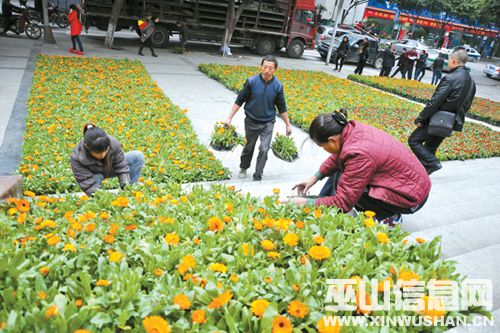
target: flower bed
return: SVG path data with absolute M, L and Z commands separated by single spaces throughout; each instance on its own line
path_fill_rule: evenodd
M 27 130 L 24 138 L 23 157 L 20 168 L 25 180 L 25 188 L 40 193 L 51 193 L 77 189 L 69 163 L 69 159 L 72 149 L 83 138 L 82 131 L 83 125 L 89 121 L 98 125 L 121 142 L 125 151 L 138 149 L 144 153 L 146 160 L 144 171 L 145 176 L 153 176 L 158 181 L 169 181 L 188 182 L 193 181 L 227 179 L 229 173 L 207 148 L 199 143 L 186 114 L 187 110 L 181 110 L 167 99 L 139 61 L 106 59 L 46 56 L 40 55 L 37 60 L 30 97 L 28 101 Z
M 415 127 L 413 120 L 421 110 L 420 106 L 412 102 L 402 100 L 364 86 L 320 72 L 280 69 L 275 73 L 284 85 L 289 117 L 296 124 L 307 131 L 311 122 L 316 115 L 337 110 L 343 107 L 347 108 L 349 118 L 380 128 L 392 135 L 402 142 L 406 143 L 409 136 Z M 454 133 L 452 137 L 445 140 L 438 152 L 438 157 L 442 160 L 467 159 L 485 157 L 500 156 L 500 134 L 484 126 L 467 122 L 463 132 Z M 237 91 L 242 88 L 245 81 L 249 76 L 259 73 L 260 69 L 256 67 L 203 64 L 199 68 L 210 77 L 220 81 L 230 89 Z
M 183 192 L 178 184 L 156 184 L 146 179 L 144 185 L 115 194 L 100 191 L 94 198 L 70 196 L 55 198 L 25 192 L 25 199 L 12 199 L 0 206 L 0 327 L 17 332 L 76 332 L 113 332 L 125 330 L 155 332 L 212 332 L 216 330 L 227 332 L 270 332 L 272 328 L 280 326 L 287 332 L 315 331 L 325 311 L 325 299 L 328 288 L 326 280 L 331 278 L 384 279 L 395 285 L 397 280 L 462 279 L 455 271 L 455 263 L 441 259 L 438 240 L 404 241 L 407 234 L 398 227 L 388 233 L 387 227 L 375 224 L 369 213 L 356 219 L 344 214 L 337 214 L 335 208 L 307 209 L 277 203 L 279 189 L 262 201 L 236 193 L 234 189 L 220 185 L 207 190 L 195 187 L 191 192 Z M 357 311 L 340 311 L 334 315 L 357 315 Z M 408 327 L 403 332 L 419 332 L 421 327 Z M 461 316 L 469 313 L 448 312 L 447 316 Z M 380 302 L 383 294 L 374 291 L 374 295 Z M 355 332 L 352 328 L 344 327 L 341 332 Z M 390 315 L 408 313 L 412 312 L 394 311 Z M 388 314 L 383 311 L 375 311 L 377 315 Z M 444 326 L 432 332 L 445 331 Z M 325 332 L 320 323 L 319 332 Z
M 413 80 L 399 79 L 383 77 L 373 76 L 354 75 L 350 74 L 348 79 L 365 84 L 405 97 L 419 102 L 426 103 L 430 100 L 436 88 L 436 86 Z M 500 125 L 500 103 L 495 101 L 475 96 L 471 109 L 467 112 L 467 116 L 495 125 Z

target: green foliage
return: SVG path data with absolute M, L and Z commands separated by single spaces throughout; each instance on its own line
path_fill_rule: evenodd
M 272 143 L 271 147 L 275 155 L 280 158 L 284 160 L 289 162 L 293 161 L 298 158 L 298 151 L 294 139 L 290 136 L 282 135 L 278 133 Z

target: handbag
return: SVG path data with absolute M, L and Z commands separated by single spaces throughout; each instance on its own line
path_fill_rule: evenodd
M 456 117 L 456 114 L 451 112 L 445 111 L 438 111 L 431 116 L 430 120 L 429 118 L 428 133 L 429 135 L 441 137 L 447 137 L 451 136 Z

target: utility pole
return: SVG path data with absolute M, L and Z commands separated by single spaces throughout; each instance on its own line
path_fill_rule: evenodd
M 112 11 L 109 22 L 105 40 L 105 46 L 111 49 L 113 45 L 114 35 L 123 3 L 123 0 L 114 0 Z
M 42 0 L 43 23 L 43 28 L 44 42 L 47 43 L 51 44 L 55 44 L 56 42 L 53 35 L 52 30 L 49 24 L 48 11 L 48 0 Z
M 329 64 L 333 48 L 333 46 L 337 29 L 337 28 L 344 3 L 344 0 L 338 0 L 336 8 L 334 12 L 335 14 L 335 20 L 333 29 L 332 34 L 332 38 L 331 38 L 325 63 L 328 67 Z

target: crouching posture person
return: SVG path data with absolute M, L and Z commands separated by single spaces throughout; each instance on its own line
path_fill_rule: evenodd
M 71 166 L 74 176 L 79 186 L 87 195 L 91 195 L 102 186 L 102 180 L 106 178 L 118 177 L 120 185 L 122 189 L 129 184 L 135 184 L 139 179 L 144 162 L 144 155 L 139 151 L 132 151 L 124 153 L 120 144 L 113 136 L 106 134 L 106 132 L 93 124 L 87 124 L 84 128 L 84 138 L 74 149 L 70 157 Z
M 426 201 L 430 191 L 431 183 L 425 169 L 411 151 L 390 135 L 371 126 L 354 121 L 347 121 L 346 111 L 342 109 L 338 112 L 323 114 L 316 117 L 310 125 L 309 134 L 311 139 L 331 155 L 321 166 L 318 172 L 307 180 L 295 185 L 293 189 L 297 189 L 299 195 L 304 195 L 319 180 L 329 177 L 318 198 L 314 199 L 299 197 L 290 200 L 298 205 L 317 205 L 336 206 L 344 212 L 349 212 L 354 208 L 359 211 L 365 211 L 369 210 L 375 212 L 377 220 L 392 227 L 396 224 L 401 222 L 401 214 L 412 214 L 420 209 Z

